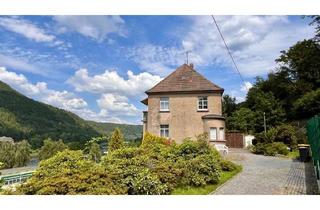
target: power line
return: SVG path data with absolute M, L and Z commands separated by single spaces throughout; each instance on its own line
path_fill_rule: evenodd
M 235 67 L 235 68 L 239 75 L 241 79 L 244 84 L 244 85 L 248 92 L 248 89 L 246 85 L 245 81 L 242 76 L 234 59 L 228 46 L 220 29 L 213 15 L 211 15 L 211 16 L 218 31 L 222 39 L 226 49 L 231 58 L 232 61 Z

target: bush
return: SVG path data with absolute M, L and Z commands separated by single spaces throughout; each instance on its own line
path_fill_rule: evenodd
M 128 194 L 169 194 L 175 186 L 184 185 L 200 186 L 205 184 L 218 182 L 221 169 L 220 166 L 220 154 L 205 141 L 205 136 L 201 136 L 196 142 L 190 139 L 186 139 L 182 144 L 177 145 L 173 142 L 167 145 L 166 139 L 154 136 L 150 134 L 146 134 L 141 147 L 122 148 L 109 153 L 102 161 L 102 165 L 115 177 L 118 183 L 126 185 L 128 189 Z M 148 176 L 148 180 L 142 180 L 141 175 L 142 171 L 144 176 Z M 153 183 L 158 183 L 157 188 Z
M 174 189 L 175 187 L 179 185 L 179 181 L 181 177 L 183 174 L 183 168 L 181 167 L 179 167 L 178 163 L 175 162 L 171 160 L 166 160 L 168 161 L 162 161 L 155 165 L 155 166 L 152 170 L 158 177 L 160 181 L 166 185 L 170 191 Z
M 250 150 L 252 152 L 256 154 L 263 154 L 269 156 L 274 156 L 278 154 L 285 155 L 286 155 L 290 152 L 289 151 L 287 147 L 288 146 L 281 142 L 272 142 L 274 143 L 262 144 L 264 143 L 259 143 L 256 145 L 251 147 Z
M 307 144 L 307 133 L 306 128 L 299 128 L 296 130 L 296 135 L 298 145 L 299 144 Z
M 145 168 L 135 175 L 131 182 L 131 187 L 129 188 L 128 193 L 134 195 L 162 195 L 169 194 L 170 191 L 167 185 L 161 182 L 157 175 L 153 173 L 149 170 L 149 169 Z
M 29 180 L 24 184 L 19 187 L 17 193 L 28 194 L 123 194 L 142 195 L 140 194 L 157 195 L 170 194 L 175 187 L 184 186 L 200 186 L 218 182 L 220 178 L 221 168 L 224 170 L 232 170 L 233 166 L 231 162 L 222 161 L 219 152 L 208 144 L 205 135 L 199 136 L 197 141 L 186 140 L 180 145 L 170 142 L 165 139 L 148 134 L 145 138 L 142 146 L 138 147 L 123 147 L 110 151 L 107 155 L 102 157 L 102 161 L 99 164 L 89 159 L 80 151 L 75 151 L 65 150 L 46 160 L 40 162 L 40 166 Z
M 146 133 L 144 136 L 144 137 L 142 141 L 141 146 L 145 148 L 146 147 L 150 147 L 154 146 L 158 144 L 167 145 L 169 141 L 168 139 L 156 136 L 149 133 Z
M 45 140 L 44 141 L 44 145 L 40 148 L 39 157 L 40 160 L 44 160 L 52 157 L 59 152 L 64 150 L 68 148 L 67 145 L 64 144 L 62 140 L 56 141 L 54 141 L 49 138 Z
M 184 161 L 182 165 L 181 166 L 183 169 L 183 174 L 181 182 L 182 185 L 197 186 L 203 186 L 207 184 L 211 184 L 216 183 L 219 181 L 221 169 L 220 168 L 219 162 L 214 154 L 204 154 L 196 157 L 188 161 Z
M 159 176 L 157 175 L 156 164 L 154 164 L 152 159 L 149 158 L 147 154 L 145 154 L 146 150 L 142 150 L 141 148 L 123 148 L 110 153 L 107 157 L 103 157 L 102 164 L 110 174 L 115 179 L 115 183 L 126 186 L 128 194 L 136 195 L 137 194 L 168 194 L 170 190 L 169 186 L 161 182 Z M 165 173 L 163 170 L 161 173 Z
M 276 128 L 272 128 L 270 129 L 266 132 L 267 133 L 263 132 L 259 133 L 255 135 L 255 136 L 257 143 L 271 143 L 275 141 L 276 137 L 278 132 Z
M 237 169 L 237 165 L 234 163 L 228 160 L 222 160 L 220 163 L 220 164 L 222 171 L 233 171 Z
M 259 141 L 255 138 L 253 139 L 252 140 L 252 145 L 256 145 L 258 142 Z
M 277 131 L 276 141 L 279 142 L 283 142 L 284 144 L 291 145 L 289 146 L 293 149 L 296 149 L 297 147 L 297 132 L 298 128 L 288 124 L 284 124 L 277 127 Z
M 252 149 L 253 153 L 258 154 L 264 154 L 265 152 L 265 144 L 263 143 L 257 143 Z
M 51 158 L 40 162 L 40 166 L 26 183 L 17 188 L 18 192 L 26 194 L 52 195 L 55 194 L 122 194 L 126 193 L 126 188 L 121 185 L 116 185 L 104 168 L 92 161 L 86 160 L 81 151 L 76 151 L 64 150 L 63 152 L 59 152 Z
M 213 147 L 209 145 L 208 141 L 204 141 L 203 139 L 197 139 L 197 141 L 194 141 L 189 138 L 185 138 L 187 139 L 184 139 L 182 144 L 178 145 L 177 154 L 179 156 L 181 156 L 187 159 L 193 158 L 199 155 L 210 153 L 213 153 L 217 159 L 220 159 L 220 155 L 218 151 Z
M 270 156 L 274 156 L 278 154 L 285 155 L 286 155 L 290 152 L 289 151 L 287 147 L 288 146 L 281 142 L 273 142 L 275 143 L 268 144 L 265 146 L 265 150 L 264 154 Z
M 275 142 L 281 142 L 287 145 L 290 145 L 291 149 L 296 149 L 298 140 L 299 137 L 301 143 L 301 141 L 305 141 L 306 137 L 305 133 L 296 127 L 289 124 L 283 124 L 273 128 L 269 129 L 266 133 L 262 132 L 255 135 L 256 140 L 257 141 L 252 144 L 255 145 L 254 143 L 260 143 L 267 144 Z

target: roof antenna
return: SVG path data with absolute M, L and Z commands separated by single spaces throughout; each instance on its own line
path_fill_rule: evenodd
M 188 60 L 189 54 L 191 51 L 186 51 L 186 64 L 188 64 Z

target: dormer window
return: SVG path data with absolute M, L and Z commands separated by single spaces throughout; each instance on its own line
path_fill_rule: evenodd
M 161 97 L 160 100 L 160 111 L 169 111 L 169 97 Z
M 208 109 L 208 101 L 207 96 L 199 96 L 198 99 L 198 110 L 201 111 L 207 111 Z

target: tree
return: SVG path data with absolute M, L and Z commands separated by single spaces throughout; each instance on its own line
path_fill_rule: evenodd
M 91 144 L 89 152 L 89 158 L 94 161 L 96 162 L 100 162 L 101 158 L 101 150 L 99 144 L 94 142 L 94 143 Z
M 3 167 L 6 168 L 18 167 L 25 166 L 30 160 L 31 148 L 29 144 L 26 140 L 17 143 L 7 142 L 1 142 L 0 145 L 0 162 L 4 163 Z
M 270 128 L 281 124 L 286 120 L 286 116 L 284 110 L 280 101 L 274 97 L 274 95 L 270 92 L 263 91 L 261 88 L 261 84 L 264 82 L 261 78 L 257 78 L 256 84 L 250 89 L 247 95 L 246 102 L 246 106 L 250 109 L 256 113 L 255 122 L 255 132 L 260 132 L 264 130 L 264 114 L 265 112 L 267 128 Z
M 285 51 L 281 51 L 281 56 L 276 60 L 281 66 L 279 71 L 287 71 L 292 79 L 296 84 L 299 87 L 303 88 L 303 90 L 299 90 L 303 93 L 312 90 L 312 88 L 319 87 L 320 85 L 320 76 L 319 72 L 320 64 L 320 47 L 318 43 L 311 39 L 305 40 L 298 42 L 287 50 Z
M 39 158 L 40 160 L 44 160 L 49 158 L 53 156 L 60 151 L 62 151 L 68 148 L 67 145 L 64 144 L 62 140 L 56 141 L 54 141 L 49 138 L 49 139 L 44 140 L 44 144 L 41 148 L 39 154 Z
M 31 147 L 29 143 L 25 140 L 22 141 L 16 144 L 15 161 L 15 166 L 19 167 L 24 166 L 30 161 Z
M 231 97 L 227 94 L 223 96 L 222 101 L 222 112 L 225 117 L 229 116 L 233 115 L 232 114 L 236 109 L 237 108 L 236 99 L 235 97 Z
M 253 133 L 255 130 L 256 117 L 256 113 L 252 111 L 248 108 L 240 108 L 240 109 L 234 112 L 227 123 L 229 124 L 228 127 L 230 127 L 231 130 L 236 130 L 247 133 Z
M 14 167 L 15 163 L 15 147 L 14 143 L 8 142 L 0 142 L 0 163 L 1 161 L 4 165 L 4 168 L 10 168 Z
M 116 128 L 113 132 L 109 142 L 108 145 L 108 151 L 110 151 L 110 152 L 120 148 L 123 147 L 124 143 L 124 139 L 120 129 L 118 128 Z
M 293 104 L 293 107 L 295 114 L 301 118 L 306 118 L 314 116 L 316 114 L 320 113 L 320 88 L 316 89 L 318 90 L 311 91 L 305 94 Z
M 308 16 L 313 19 L 310 24 L 311 25 L 315 25 L 316 27 L 315 36 L 315 40 L 320 41 L 320 15 L 310 15 L 312 16 Z

